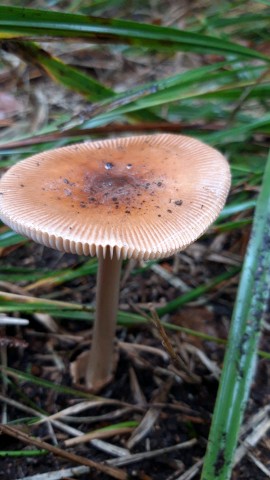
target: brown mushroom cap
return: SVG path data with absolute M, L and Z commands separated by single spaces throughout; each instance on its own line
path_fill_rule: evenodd
M 227 161 L 219 152 L 197 140 L 185 136 L 171 135 L 152 135 L 82 143 L 41 153 L 20 162 L 9 170 L 2 178 L 0 185 L 0 215 L 3 221 L 13 229 L 37 242 L 56 249 L 79 254 L 103 256 L 109 251 L 111 256 L 115 253 L 118 258 L 158 258 L 168 256 L 186 247 L 202 234 L 218 215 L 224 204 L 230 187 L 230 173 Z

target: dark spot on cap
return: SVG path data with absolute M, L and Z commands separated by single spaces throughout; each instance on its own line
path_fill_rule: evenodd
M 172 210 L 168 209 L 167 211 L 168 213 L 172 213 Z
M 112 169 L 114 165 L 112 165 L 114 164 L 110 162 L 106 162 L 105 165 L 105 169 L 108 170 Z
M 75 183 L 70 181 L 66 178 L 64 178 L 63 181 L 64 183 L 70 185 L 70 186 L 74 186 L 75 184 Z
M 64 192 L 66 196 L 71 196 L 72 194 L 71 190 L 67 189 L 64 189 Z
M 157 182 L 157 186 L 160 187 L 162 186 L 162 182 L 158 181 L 160 182 Z
M 112 201 L 115 202 L 117 202 L 117 197 L 112 197 Z
M 158 217 L 161 217 L 161 214 L 158 214 Z
M 20 184 L 20 187 L 24 187 L 25 185 L 24 184 Z
M 86 208 L 86 206 L 85 202 L 80 202 L 81 209 L 82 208 Z
M 183 202 L 182 200 L 178 200 L 174 202 L 176 204 L 174 205 L 180 206 L 184 203 Z
M 130 214 L 131 212 L 128 210 L 125 211 L 126 214 Z
M 204 205 L 201 205 L 201 209 L 205 208 L 204 207 Z

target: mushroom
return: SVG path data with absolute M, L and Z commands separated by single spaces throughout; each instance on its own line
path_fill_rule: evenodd
M 2 178 L 0 185 L 0 215 L 3 221 L 15 231 L 49 247 L 63 251 L 99 257 L 99 267 L 97 285 L 96 314 L 91 348 L 85 374 L 86 387 L 95 392 L 112 379 L 112 361 L 119 293 L 121 265 L 123 259 L 155 259 L 169 256 L 185 248 L 199 237 L 217 217 L 225 202 L 230 186 L 230 173 L 227 161 L 219 152 L 199 141 L 186 136 L 166 134 L 149 135 L 82 143 L 37 154 L 14 165 Z

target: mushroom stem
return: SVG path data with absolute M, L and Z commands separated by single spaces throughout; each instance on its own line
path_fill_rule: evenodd
M 113 357 L 114 342 L 116 326 L 116 320 L 118 307 L 121 267 L 122 261 L 113 256 L 113 259 L 108 254 L 99 260 L 99 266 L 97 278 L 96 313 L 94 327 L 93 331 L 92 346 L 90 351 L 85 373 L 86 387 L 94 391 L 99 389 L 110 381 L 112 377 Z

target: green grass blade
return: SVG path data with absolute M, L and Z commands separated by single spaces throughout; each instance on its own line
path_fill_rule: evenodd
M 232 215 L 235 215 L 242 212 L 247 210 L 252 209 L 256 206 L 256 200 L 247 200 L 247 201 L 230 204 L 226 205 L 220 214 L 218 218 L 219 221 Z
M 268 113 L 259 118 L 257 117 L 250 119 L 247 123 L 237 126 L 236 124 L 234 128 L 225 129 L 214 133 L 208 134 L 204 134 L 200 135 L 200 139 L 213 145 L 219 144 L 219 145 L 233 142 L 237 138 L 239 142 L 244 141 L 245 137 L 252 134 L 255 131 L 265 132 L 270 130 L 270 114 Z
M 140 99 L 132 102 L 132 91 L 121 94 L 115 96 L 112 101 L 105 101 L 104 106 L 109 104 L 110 110 L 114 110 L 113 114 L 104 114 L 107 121 L 111 120 L 112 115 L 126 113 L 162 105 L 181 100 L 197 98 L 201 99 L 216 98 L 223 101 L 240 98 L 244 87 L 253 88 L 250 92 L 249 97 L 255 98 L 270 95 L 270 87 L 269 82 L 264 85 L 257 85 L 260 76 L 265 71 L 261 68 L 252 68 L 245 66 L 245 68 L 225 70 L 226 62 L 221 62 L 201 67 L 154 82 L 152 84 L 142 85 L 140 89 L 147 89 L 148 93 Z M 127 104 L 123 106 L 119 105 L 120 100 L 125 98 L 126 94 L 130 97 L 131 101 Z M 241 75 L 249 69 L 250 78 L 242 80 Z M 231 61 L 229 66 L 234 67 Z M 268 82 L 267 78 L 265 78 L 264 82 Z
M 85 398 L 91 400 L 96 400 L 101 398 L 99 397 L 83 391 L 77 390 L 73 388 L 62 385 L 56 384 L 55 383 L 35 376 L 28 373 L 22 372 L 12 368 L 8 368 L 0 367 L 0 371 L 5 373 L 7 375 L 23 381 L 26 381 L 32 383 L 41 387 L 50 389 L 56 392 L 81 398 Z
M 115 92 L 81 71 L 77 68 L 67 65 L 58 58 L 52 55 L 38 45 L 32 42 L 14 41 L 5 41 L 4 46 L 5 50 L 21 58 L 26 62 L 36 65 L 43 70 L 56 82 L 67 88 L 80 94 L 87 98 L 90 102 L 102 102 L 106 101 L 112 104 L 112 108 L 117 108 L 119 101 L 114 99 Z M 146 112 L 139 111 L 131 115 L 131 118 L 143 121 L 156 121 L 160 118 L 150 111 Z M 140 88 L 136 93 L 136 99 L 146 94 L 145 89 Z M 124 104 L 131 101 L 127 93 Z M 97 103 L 98 109 L 100 110 L 99 103 Z M 89 115 L 93 116 L 94 112 Z
M 270 155 L 265 170 L 262 188 L 257 203 L 250 240 L 245 259 L 233 315 L 229 339 L 214 414 L 202 476 L 202 480 L 226 480 L 230 478 L 234 454 L 244 410 L 249 393 L 255 367 L 258 350 L 258 343 L 262 320 L 267 307 L 270 295 L 269 287 L 270 277 Z
M 77 69 L 66 64 L 56 57 L 52 55 L 32 42 L 14 41 L 10 42 L 6 42 L 5 47 L 7 51 L 20 57 L 29 63 L 32 63 L 42 68 L 49 76 L 62 85 L 85 96 L 92 101 L 96 101 L 103 100 L 114 95 L 114 92 L 89 76 Z
M 190 51 L 204 53 L 214 52 L 226 55 L 231 54 L 270 61 L 267 56 L 241 45 L 222 39 L 167 27 L 163 27 L 129 21 L 70 14 L 62 12 L 39 10 L 16 7 L 0 6 L 0 38 L 15 39 L 41 36 L 45 38 L 52 37 L 60 37 L 79 38 L 93 42 L 100 42 L 119 43 L 155 49 L 159 51 Z
M 24 237 L 18 234 L 11 230 L 8 230 L 1 233 L 0 234 L 0 248 L 10 247 L 11 246 L 21 243 L 26 243 L 28 240 Z
M 31 269 L 7 266 L 3 265 L 0 270 L 0 281 L 17 282 L 29 283 L 33 282 L 32 284 L 27 286 L 27 291 L 42 287 L 51 287 L 72 281 L 77 278 L 82 278 L 85 276 L 94 275 L 97 271 L 97 262 L 96 257 L 80 265 L 69 268 L 64 268 L 60 270 L 53 271 L 46 269 Z
M 1 450 L 0 453 L 0 457 L 10 457 L 15 458 L 41 456 L 47 455 L 49 453 L 45 450 L 18 450 L 13 451 L 7 450 L 5 451 Z
M 193 301 L 200 296 L 206 293 L 216 286 L 234 276 L 241 270 L 237 267 L 230 270 L 216 277 L 208 283 L 199 286 L 169 302 L 163 307 L 157 309 L 158 316 L 162 316 L 173 311 L 187 303 Z

